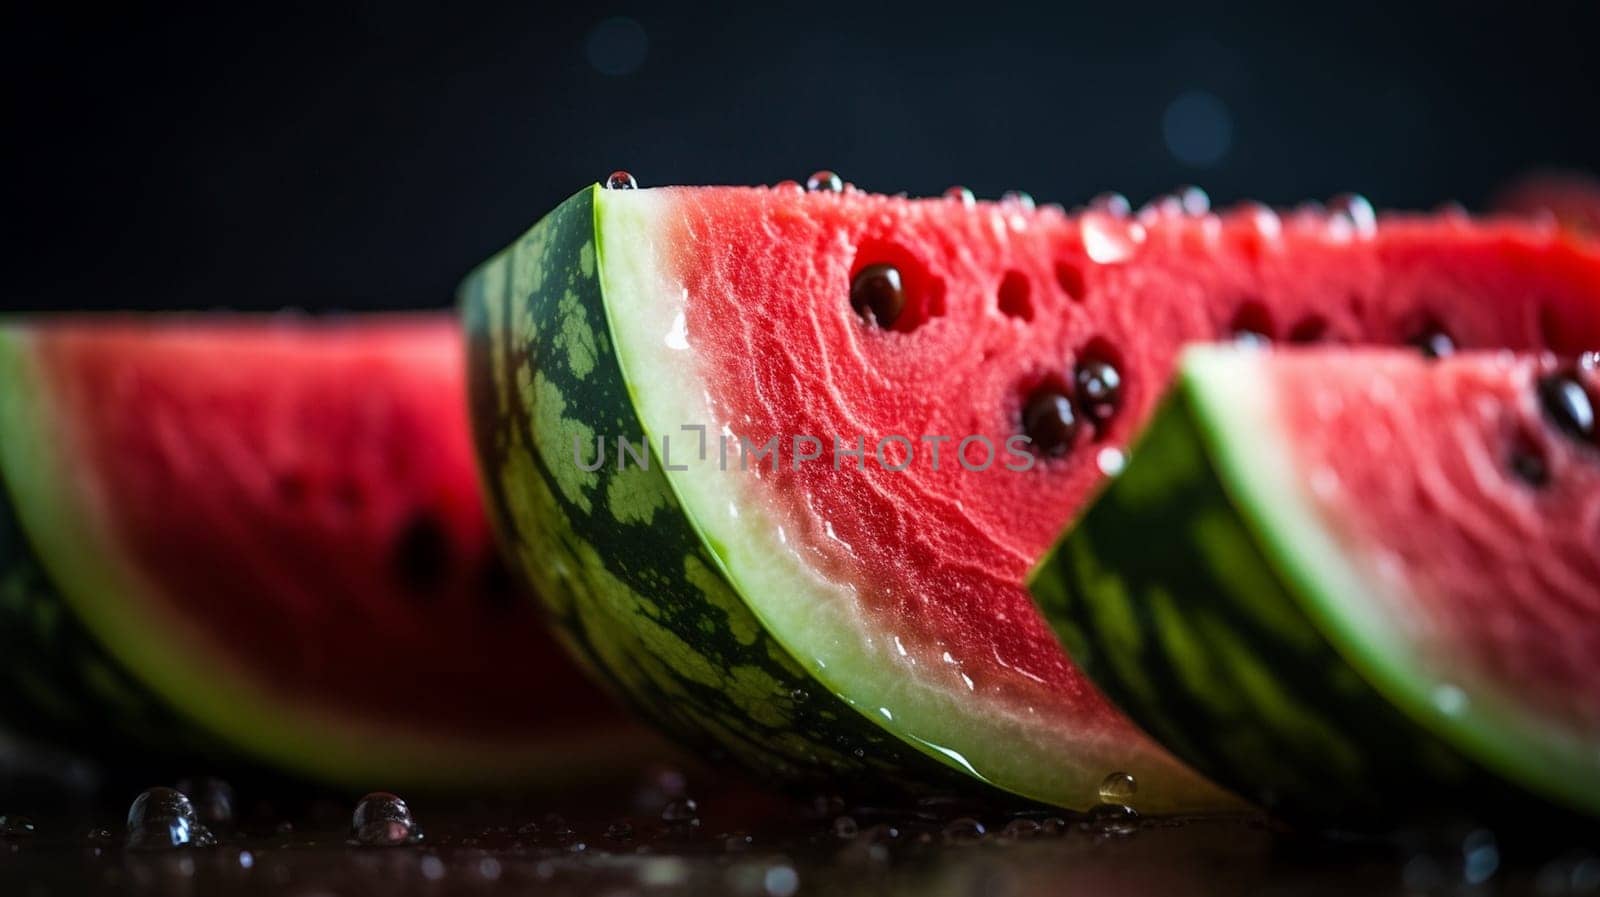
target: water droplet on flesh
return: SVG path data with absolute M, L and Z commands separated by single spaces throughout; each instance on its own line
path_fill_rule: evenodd
M 413 819 L 409 806 L 402 798 L 388 792 L 376 792 L 367 795 L 359 801 L 352 816 L 351 828 L 352 836 L 358 845 L 372 847 L 388 847 L 416 843 L 422 840 L 422 832 Z
M 1088 209 L 1108 216 L 1115 219 L 1126 219 L 1133 213 L 1130 201 L 1123 194 L 1115 192 L 1104 192 L 1091 199 L 1088 205 Z
M 1079 220 L 1079 229 L 1085 252 L 1092 261 L 1102 264 L 1114 264 L 1126 261 L 1133 256 L 1145 237 L 1144 226 L 1104 212 L 1091 210 L 1084 213 Z
M 1115 447 L 1108 446 L 1102 448 L 1096 455 L 1097 466 L 1103 474 L 1109 477 L 1114 477 L 1120 475 L 1127 465 L 1127 456 L 1124 451 Z
M 1034 198 L 1029 193 L 1018 190 L 1009 190 L 1002 193 L 1001 202 L 1017 206 L 1025 210 L 1031 211 L 1035 209 L 1036 205 Z
M 788 179 L 779 182 L 773 186 L 774 192 L 785 195 L 798 195 L 803 193 L 804 189 L 800 183 L 794 180 Z
M 637 183 L 635 179 L 628 171 L 618 170 L 611 173 L 607 178 L 604 185 L 605 189 L 618 190 L 632 190 L 637 188 Z
M 1067 453 L 1075 442 L 1079 427 L 1078 417 L 1070 398 L 1058 388 L 1046 385 L 1035 390 L 1024 404 L 1022 418 L 1023 431 L 1038 454 L 1045 457 L 1059 457 Z
M 1099 787 L 1099 795 L 1102 801 L 1108 804 L 1125 804 L 1137 793 L 1137 783 L 1133 776 L 1124 772 L 1113 772 L 1106 776 L 1102 781 Z
M 1211 207 L 1209 196 L 1202 188 L 1192 185 L 1185 185 L 1180 187 L 1175 191 L 1175 195 L 1178 199 L 1183 213 L 1189 216 L 1196 217 L 1202 216 L 1208 213 Z
M 843 181 L 835 172 L 828 170 L 821 170 L 812 174 L 807 180 L 805 186 L 808 192 L 821 192 L 840 193 L 843 189 Z
M 1375 210 L 1369 201 L 1359 194 L 1347 193 L 1336 196 L 1329 200 L 1327 208 L 1331 220 L 1349 228 L 1355 236 L 1365 238 L 1373 236 L 1377 231 L 1378 224 Z
M 973 193 L 970 189 L 960 186 L 952 186 L 945 191 L 943 195 L 945 198 L 959 201 L 964 207 L 969 208 L 975 207 L 976 199 Z
M 1276 240 L 1282 236 L 1282 222 L 1277 212 L 1269 206 L 1259 202 L 1247 201 L 1235 206 L 1235 212 L 1245 217 L 1251 226 L 1263 239 Z
M 905 309 L 905 293 L 900 272 L 893 264 L 877 263 L 862 268 L 852 279 L 850 294 L 851 305 L 859 316 L 883 329 L 890 329 Z
M 1247 329 L 1238 329 L 1233 332 L 1232 336 L 1234 343 L 1247 348 L 1269 348 L 1273 342 L 1270 337 L 1258 331 Z

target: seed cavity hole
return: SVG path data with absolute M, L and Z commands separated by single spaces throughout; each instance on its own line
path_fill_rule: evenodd
M 1274 340 L 1275 329 L 1271 314 L 1263 304 L 1252 301 L 1243 304 L 1230 322 L 1226 337 L 1240 343 L 1250 345 L 1268 345 Z
M 862 243 L 851 269 L 849 299 L 854 313 L 869 326 L 883 330 L 910 332 L 945 313 L 945 290 L 943 281 L 933 275 L 915 255 L 897 244 L 877 240 Z
M 1073 301 L 1080 302 L 1084 301 L 1086 294 L 1086 286 L 1083 273 L 1077 265 L 1066 261 L 1058 261 L 1054 267 L 1054 272 L 1058 285 Z
M 1312 344 L 1321 342 L 1326 338 L 1329 325 L 1327 319 L 1319 315 L 1313 315 L 1300 320 L 1291 327 L 1288 334 L 1288 341 L 1293 344 Z
M 1021 271 L 1009 270 L 1004 275 L 999 285 L 997 295 L 998 307 L 1003 314 L 1026 321 L 1032 321 L 1034 314 L 1031 292 L 1031 282 Z
M 1548 485 L 1550 478 L 1550 466 L 1543 447 L 1533 435 L 1525 431 L 1519 431 L 1513 439 L 1508 460 L 1509 468 L 1514 476 L 1527 485 L 1538 488 Z

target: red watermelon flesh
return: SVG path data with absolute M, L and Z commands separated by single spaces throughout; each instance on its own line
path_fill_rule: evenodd
M 1566 401 L 1577 401 L 1579 420 L 1600 406 L 1600 376 L 1589 361 L 1577 364 L 1510 356 L 1451 360 L 1431 370 L 1375 353 L 1362 364 L 1322 365 L 1312 356 L 1285 359 L 1271 368 L 1269 414 L 1281 422 L 1296 469 L 1305 472 L 1312 509 L 1387 606 L 1378 611 L 1410 639 L 1435 678 L 1467 686 L 1467 692 L 1492 691 L 1519 708 L 1591 741 L 1600 736 L 1600 690 L 1595 689 L 1600 643 L 1600 522 L 1600 440 L 1564 428 Z
M 1515 182 L 1498 196 L 1494 205 L 1497 210 L 1536 219 L 1553 218 L 1556 223 L 1577 233 L 1591 237 L 1600 237 L 1600 182 L 1591 176 L 1574 172 L 1554 172 L 1527 176 Z
M 1135 220 L 1100 208 L 1077 217 L 1019 200 L 970 206 L 958 199 L 910 201 L 855 192 L 799 194 L 785 189 L 668 188 L 609 198 L 601 233 L 625 209 L 649 230 L 660 293 L 649 301 L 680 309 L 666 345 L 687 348 L 692 374 L 670 388 L 703 391 L 712 419 L 705 422 L 756 444 L 780 434 L 782 463 L 730 477 L 781 522 L 777 541 L 793 545 L 826 580 L 847 584 L 869 631 L 882 634 L 907 661 L 909 679 L 980 693 L 994 707 L 1084 740 L 1126 740 L 1116 716 L 1071 666 L 1021 584 L 1031 565 L 1121 460 L 1121 450 L 1150 414 L 1183 343 L 1252 334 L 1282 342 L 1426 344 L 1441 352 L 1476 346 L 1571 352 L 1600 344 L 1600 253 L 1538 229 L 1452 218 L 1373 218 L 1363 201 L 1282 217 L 1258 206 L 1195 215 L 1179 197 L 1157 203 Z M 1121 394 L 1107 420 L 1079 426 L 1065 457 L 1044 457 L 1028 472 L 1004 470 L 1006 440 L 1023 432 L 1023 407 L 1041 386 L 1057 388 L 1089 416 L 1074 383 L 1081 363 L 1108 361 L 1121 376 Z M 886 329 L 866 320 L 851 307 L 852 284 L 869 265 L 892 264 L 900 273 L 906 310 Z M 884 471 L 871 456 L 876 439 L 904 434 L 916 445 L 910 473 Z M 951 462 L 959 439 L 985 436 L 998 452 L 990 470 L 975 473 Z M 794 468 L 796 433 L 820 437 L 821 459 Z M 849 448 L 858 435 L 866 439 L 866 470 L 850 456 L 833 465 L 835 435 Z M 924 436 L 944 436 L 942 469 L 934 472 Z M 903 446 L 889 445 L 890 462 L 902 461 Z
M 68 479 L 49 487 L 78 532 L 75 557 L 45 557 L 74 606 L 108 647 L 180 711 L 281 763 L 345 777 L 392 767 L 401 780 L 457 780 L 519 774 L 554 759 L 534 746 L 583 737 L 613 725 L 611 703 L 590 687 L 547 633 L 534 603 L 512 586 L 497 556 L 476 479 L 465 409 L 463 345 L 452 319 L 442 316 L 331 323 L 291 320 L 43 320 L 8 327 L 8 343 L 35 377 L 31 438 L 48 447 Z M 121 593 L 76 601 L 70 565 L 112 567 Z M 272 748 L 251 743 L 274 726 L 292 729 L 299 740 Z M 216 689 L 196 702 L 190 687 L 200 679 Z M 9 470 L 12 480 L 47 472 Z M 164 661 L 147 671 L 142 662 L 158 654 Z M 123 605 L 100 615 L 106 601 Z

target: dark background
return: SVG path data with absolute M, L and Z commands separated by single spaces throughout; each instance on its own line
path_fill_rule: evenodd
M 947 16 L 930 6 L 663 7 L 523 4 L 500 8 L 416 2 L 83 12 L 8 9 L 0 42 L 7 92 L 4 292 L 0 308 L 360 308 L 444 306 L 461 274 L 579 187 L 625 167 L 644 183 L 770 183 L 829 166 L 868 190 L 932 195 L 957 182 L 989 197 L 1011 187 L 1071 205 L 1110 188 L 1139 200 L 1184 181 L 1202 184 L 1221 202 L 1250 196 L 1278 204 L 1355 189 L 1385 207 L 1425 207 L 1454 198 L 1476 207 L 1510 177 L 1535 167 L 1600 168 L 1600 5 L 1593 2 L 1248 4 L 1129 2 L 1051 8 L 975 3 Z

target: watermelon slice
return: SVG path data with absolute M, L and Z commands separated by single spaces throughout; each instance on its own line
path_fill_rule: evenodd
M 1197 767 L 1261 800 L 1300 813 L 1391 820 L 1397 812 L 1440 811 L 1508 795 L 1500 780 L 1575 809 L 1600 814 L 1600 499 L 1599 376 L 1591 361 L 1564 365 L 1548 357 L 1474 353 L 1431 364 L 1412 355 L 1377 351 L 1254 352 L 1200 347 L 1187 352 L 1173 392 L 1132 454 L 1131 464 L 1040 568 L 1032 586 L 1075 658 L 1141 724 Z
M 596 746 L 614 756 L 619 727 L 607 703 L 563 657 L 533 606 L 499 565 L 479 496 L 465 411 L 464 361 L 460 333 L 449 316 L 316 324 L 288 319 L 65 319 L 14 320 L 0 330 L 0 625 L 8 672 L 4 719 L 37 735 L 50 733 L 78 743 L 195 750 L 225 761 L 243 754 L 290 770 L 352 784 L 450 785 L 570 775 L 593 767 Z
M 1375 220 L 1363 200 L 1283 219 L 1255 205 L 1214 216 L 1197 190 L 1163 199 L 1134 219 L 1112 201 L 1073 217 L 1020 196 L 983 204 L 958 191 L 946 199 L 910 200 L 860 193 L 819 177 L 820 188 L 584 189 L 465 282 L 479 452 L 522 567 L 590 661 L 672 732 L 723 745 L 744 762 L 782 774 L 929 777 L 932 764 L 1038 801 L 1086 809 L 1110 772 L 1132 774 L 1140 811 L 1216 808 L 1228 799 L 1142 736 L 1074 669 L 1023 587 L 1024 576 L 1090 492 L 1122 463 L 1121 448 L 1148 416 L 1185 341 L 1222 337 L 1298 341 L 1414 343 L 1437 355 L 1461 346 L 1576 347 L 1600 338 L 1600 255 L 1542 231 L 1456 220 Z

